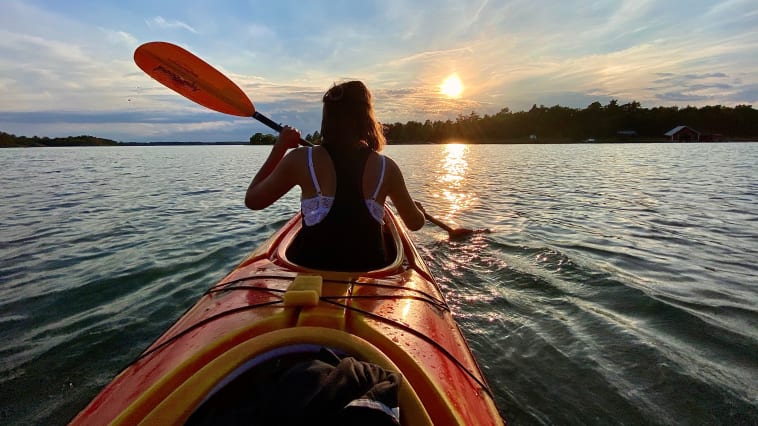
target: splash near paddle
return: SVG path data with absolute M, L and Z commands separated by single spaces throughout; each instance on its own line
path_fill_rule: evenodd
M 189 51 L 172 43 L 155 41 L 143 44 L 134 51 L 134 61 L 144 72 L 160 83 L 187 98 L 210 109 L 223 113 L 238 116 L 254 118 L 277 132 L 281 132 L 282 126 L 255 110 L 253 103 L 240 87 L 219 71 Z M 311 143 L 301 138 L 300 144 L 312 147 Z

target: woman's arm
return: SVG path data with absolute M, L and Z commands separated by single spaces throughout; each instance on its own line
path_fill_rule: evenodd
M 295 129 L 285 126 L 280 134 L 279 138 L 273 147 L 268 157 L 248 187 L 245 198 L 245 204 L 249 209 L 259 210 L 269 206 L 287 192 L 297 183 L 294 174 L 290 172 L 294 161 L 293 155 L 284 156 L 290 148 L 294 148 L 299 145 L 300 133 Z
M 387 157 L 387 176 L 389 185 L 388 194 L 403 221 L 408 228 L 414 231 L 420 229 L 425 224 L 425 219 L 423 211 L 419 209 L 417 205 L 411 197 L 409 193 L 400 169 L 394 161 Z

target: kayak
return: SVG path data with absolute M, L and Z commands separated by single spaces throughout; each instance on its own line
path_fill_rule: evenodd
M 494 402 L 493 395 L 438 286 L 410 239 L 408 231 L 391 210 L 386 209 L 384 231 L 393 262 L 373 271 L 339 272 L 304 268 L 288 260 L 286 250 L 303 224 L 299 213 L 215 285 L 108 385 L 70 422 L 74 425 L 105 424 L 202 424 L 196 420 L 220 413 L 228 414 L 238 406 L 281 404 L 280 413 L 288 415 L 302 405 L 297 398 L 307 394 L 308 379 L 296 380 L 281 371 L 313 372 L 313 368 L 298 368 L 299 364 L 328 353 L 341 363 L 349 359 L 360 365 L 357 371 L 381 371 L 383 380 L 396 376 L 397 394 L 378 405 L 391 410 L 402 425 L 504 425 Z M 368 395 L 382 394 L 389 386 L 379 385 Z M 254 411 L 248 411 L 247 423 L 257 424 Z M 207 424 L 222 424 L 218 419 Z

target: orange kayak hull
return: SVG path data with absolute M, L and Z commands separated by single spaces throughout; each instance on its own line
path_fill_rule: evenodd
M 103 424 L 183 424 L 211 393 L 257 357 L 294 345 L 314 345 L 332 348 L 401 373 L 403 378 L 399 393 L 401 424 L 432 424 L 499 425 L 503 424 L 488 386 L 435 281 L 413 245 L 407 231 L 391 211 L 387 210 L 386 230 L 394 243 L 395 261 L 384 268 L 368 272 L 338 272 L 307 269 L 287 261 L 286 249 L 301 227 L 300 215 L 294 217 L 237 267 L 207 292 L 135 361 L 110 382 L 70 423 L 76 425 Z

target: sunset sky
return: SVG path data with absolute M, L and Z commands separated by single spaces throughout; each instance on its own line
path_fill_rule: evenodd
M 641 102 L 642 107 L 758 104 L 758 2 L 754 0 L 709 1 L 693 0 L 620 0 L 616 1 L 542 0 L 457 0 L 309 1 L 129 0 L 76 1 L 0 0 L 0 131 L 25 136 L 65 136 L 86 134 L 122 141 L 245 141 L 255 132 L 268 130 L 252 119 L 228 116 L 199 107 L 150 79 L 132 62 L 133 51 L 142 43 L 159 40 L 182 45 L 219 69 L 242 87 L 259 110 L 276 121 L 298 127 L 305 134 L 319 129 L 321 95 L 331 84 L 348 79 L 362 79 L 374 93 L 378 119 L 383 122 L 398 122 L 454 119 L 459 114 L 493 114 L 506 107 L 514 111 L 527 110 L 535 103 L 583 108 L 595 101 Z M 440 92 L 444 81 L 455 73 L 460 79 L 464 91 L 454 99 Z

